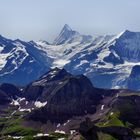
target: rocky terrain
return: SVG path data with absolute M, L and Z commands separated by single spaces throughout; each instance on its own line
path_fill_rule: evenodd
M 89 35 L 83 35 L 72 29 L 66 24 L 63 28 L 60 33 L 52 43 L 43 40 L 37 41 L 32 41 L 10 40 L 0 35 L 0 119 L 0 139 L 5 140 L 13 140 L 17 139 L 22 140 L 140 140 L 140 91 L 140 32 L 133 32 L 126 30 L 117 35 L 110 35 L 100 36 L 95 38 Z
M 37 80 L 24 87 L 19 87 L 14 85 L 8 84 L 2 84 L 0 87 L 0 139 L 5 140 L 13 140 L 17 139 L 30 140 L 58 140 L 62 139 L 67 140 L 130 140 L 136 140 L 140 139 L 140 121 L 139 117 L 140 113 L 140 99 L 139 92 L 127 90 L 119 89 L 113 90 L 101 89 L 94 87 L 88 78 L 83 75 L 79 75 L 75 76 L 69 73 L 64 69 L 55 68 L 42 75 L 38 80 Z

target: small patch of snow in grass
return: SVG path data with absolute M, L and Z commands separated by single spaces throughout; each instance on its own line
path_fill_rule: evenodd
M 65 140 L 65 138 L 60 138 L 57 140 Z
M 45 136 L 49 136 L 49 134 L 38 133 L 38 134 L 33 137 L 40 137 Z
M 113 115 L 115 113 L 111 112 L 110 115 Z

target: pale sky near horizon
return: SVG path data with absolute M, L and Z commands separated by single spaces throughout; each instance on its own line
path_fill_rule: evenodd
M 42 39 L 48 41 L 52 41 L 59 33 L 61 29 L 65 23 L 69 25 L 72 29 L 76 30 L 82 34 L 89 34 L 94 36 L 108 34 L 115 34 L 120 32 L 126 29 L 134 31 L 140 31 L 140 0 L 19 0 L 0 0 L 0 34 L 8 38 L 14 39 L 18 38 L 24 40 L 38 40 Z

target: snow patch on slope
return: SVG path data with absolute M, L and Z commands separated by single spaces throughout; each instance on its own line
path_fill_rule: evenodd
M 62 67 L 71 61 L 69 60 L 67 60 L 62 59 L 54 61 L 53 66 L 54 67 L 64 68 Z
M 47 101 L 45 102 L 36 101 L 34 104 L 37 108 L 40 108 L 45 106 L 46 104 L 47 106 Z

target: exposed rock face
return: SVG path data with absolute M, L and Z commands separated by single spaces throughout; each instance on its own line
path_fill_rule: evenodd
M 139 41 L 140 37 L 140 33 L 134 32 L 132 32 L 127 30 L 116 40 L 116 44 L 111 48 L 114 49 L 116 52 L 122 59 L 127 60 L 133 62 L 139 62 L 140 60 L 140 47 L 139 49 L 140 43 Z
M 41 129 L 45 134 L 57 130 L 64 131 L 70 135 L 72 129 L 74 134 L 70 138 L 71 140 L 79 138 L 84 138 L 87 140 L 101 140 L 104 138 L 108 139 L 129 140 L 135 140 L 137 135 L 139 134 L 140 122 L 139 115 L 140 117 L 140 99 L 139 92 L 137 92 L 126 90 L 115 90 L 99 89 L 94 87 L 88 78 L 83 75 L 79 75 L 75 76 L 62 69 L 55 68 L 42 76 L 36 81 L 28 85 L 22 92 L 22 98 L 20 97 L 21 93 L 21 89 L 13 85 L 7 84 L 2 84 L 0 87 L 0 116 L 7 118 L 9 123 L 11 118 L 22 118 L 22 124 L 25 127 L 31 127 L 35 129 Z M 139 67 L 136 67 L 132 73 L 132 77 L 136 77 L 135 72 L 139 71 Z M 41 136 L 39 139 L 48 138 L 48 136 Z M 6 121 L 4 130 L 6 129 L 7 123 Z
M 29 118 L 35 120 L 40 120 L 45 121 L 49 120 L 57 122 L 62 122 L 68 119 L 73 116 L 78 116 L 83 115 L 89 113 L 94 113 L 96 110 L 96 105 L 100 102 L 101 96 L 99 93 L 99 90 L 95 88 L 93 88 L 92 84 L 87 77 L 86 77 L 82 75 L 77 76 L 73 76 L 69 74 L 65 74 L 68 75 L 65 77 L 64 75 L 62 76 L 62 72 L 63 74 L 66 72 L 63 70 L 61 71 L 60 72 L 60 76 L 54 77 L 54 78 L 59 79 L 57 83 L 55 80 L 56 83 L 53 82 L 52 85 L 54 84 L 55 86 L 48 90 L 43 90 L 43 91 L 39 98 L 40 99 L 44 98 L 46 93 L 47 104 L 45 107 L 32 113 Z M 51 84 L 52 80 L 51 81 L 47 83 Z M 62 77 L 61 76 L 64 78 L 58 78 L 58 77 Z M 47 84 L 46 85 L 44 88 L 46 88 Z
M 0 92 L 0 105 L 6 105 L 4 104 L 10 103 L 11 100 L 10 99 L 8 96 L 7 94 L 6 96 L 6 92 L 5 94 L 1 89 Z
M 90 121 L 90 125 L 89 127 L 88 122 L 84 122 L 82 123 L 81 124 L 79 130 L 82 135 L 83 135 L 86 140 L 103 140 L 101 139 L 100 139 L 98 134 L 100 133 L 107 134 L 108 134 L 115 137 L 116 139 L 121 140 L 132 140 L 134 138 L 134 134 L 132 130 L 128 128 L 124 127 L 118 127 L 114 126 L 108 127 L 98 127 L 94 125 L 93 124 L 91 128 L 91 123 Z
M 43 87 L 39 86 L 34 86 L 28 85 L 30 86 L 27 86 L 24 92 L 26 94 L 22 94 L 26 97 L 27 100 L 33 101 L 37 100 L 39 96 L 41 96 L 43 89 Z
M 60 84 L 60 81 L 67 77 L 71 76 L 71 74 L 67 72 L 63 69 L 62 70 L 57 68 L 55 68 L 45 74 L 39 78 L 40 79 L 36 81 L 27 86 L 24 90 L 25 96 L 28 99 L 26 100 L 30 100 L 34 101 L 38 99 L 39 100 L 41 100 L 46 101 L 47 99 L 47 98 L 54 89 L 57 84 Z
M 13 85 L 9 84 L 1 84 L 0 87 L 0 104 L 2 104 L 0 105 L 9 103 L 13 100 L 11 99 L 16 99 L 21 96 L 21 92 L 19 88 Z
M 135 90 L 139 90 L 140 82 L 140 66 L 138 65 L 136 65 L 132 68 L 131 73 L 127 80 L 126 81 L 127 87 L 130 89 Z
M 136 65 L 132 68 L 131 75 L 129 75 L 133 78 L 140 78 L 140 65 Z
M 0 90 L 1 90 L 7 94 L 7 96 L 9 96 L 11 98 L 15 99 L 20 96 L 21 96 L 21 92 L 19 88 L 11 84 L 5 84 L 7 83 L 0 85 Z
M 112 53 L 110 53 L 109 56 L 105 57 L 104 60 L 106 62 L 114 64 L 112 65 L 123 64 L 124 63 L 123 59 L 119 58 L 121 57 L 117 57 Z
M 120 119 L 124 121 L 125 122 L 129 122 L 137 126 L 140 126 L 140 121 L 139 117 L 140 113 L 140 96 L 138 95 L 139 96 L 135 95 L 130 95 L 132 96 L 125 96 L 121 97 L 121 96 L 117 99 L 111 104 L 111 108 L 113 108 L 113 110 L 121 112 L 120 113 Z
M 97 117 L 96 121 L 92 121 L 88 118 L 86 118 L 86 120 L 80 124 L 79 131 L 85 139 L 90 140 L 94 139 L 97 140 L 102 140 L 101 136 L 100 138 L 101 134 L 103 138 L 108 137 L 106 134 L 109 135 L 110 139 L 113 135 L 113 137 L 119 140 L 129 140 L 136 139 L 136 135 L 134 133 L 136 132 L 132 131 L 136 128 L 139 128 L 140 124 L 139 118 L 140 112 L 140 96 L 133 93 L 133 94 L 129 92 L 130 93 L 126 93 L 126 95 L 121 95 L 115 98 L 116 97 L 112 97 L 111 101 L 108 101 L 108 105 L 109 109 L 106 113 L 106 110 L 104 108 L 105 114 L 102 111 L 102 116 L 100 119 Z M 95 123 L 97 122 L 101 122 L 103 124 L 99 126 Z M 129 122 L 130 126 L 125 125 Z M 123 124 L 119 124 L 119 120 L 121 123 Z M 105 99 L 106 101 L 109 99 Z M 93 118 L 93 117 L 94 116 L 90 117 Z M 117 113 L 118 115 L 115 114 Z M 110 117 L 109 115 L 110 113 Z

